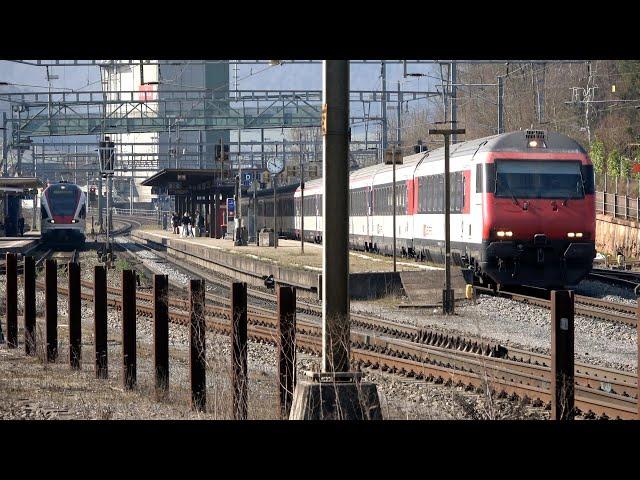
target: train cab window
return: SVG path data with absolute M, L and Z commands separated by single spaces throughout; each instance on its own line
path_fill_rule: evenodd
M 526 198 L 573 199 L 584 198 L 585 191 L 580 162 L 576 161 L 534 160 L 496 160 L 496 172 L 495 193 L 496 197 L 511 198 Z
M 483 163 L 482 165 L 481 163 L 476 165 L 476 193 L 481 193 L 484 191 L 483 186 L 484 174 L 483 167 Z
M 593 165 L 581 165 L 581 170 L 584 192 L 586 194 L 594 194 L 595 188 L 595 181 Z
M 47 198 L 51 211 L 56 213 L 58 215 L 65 216 L 74 215 L 78 201 L 77 188 L 72 188 L 68 185 L 63 185 L 61 186 L 49 187 L 47 194 Z

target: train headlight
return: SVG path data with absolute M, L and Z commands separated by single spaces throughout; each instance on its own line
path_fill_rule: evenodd
M 583 233 L 579 232 L 571 232 L 567 233 L 567 235 L 569 238 L 581 238 L 583 237 Z
M 55 220 L 51 219 L 50 218 L 49 223 L 54 224 L 55 222 Z
M 511 231 L 504 231 L 500 230 L 502 231 L 497 231 L 496 234 L 499 237 L 511 237 L 513 236 L 513 232 Z
M 511 237 L 513 236 L 513 232 L 512 231 L 509 231 L 505 232 L 505 234 L 507 237 Z
M 505 232 L 503 231 L 497 231 L 497 236 L 499 237 L 503 237 L 505 236 Z
M 76 219 L 72 219 L 71 223 L 78 223 L 78 220 Z

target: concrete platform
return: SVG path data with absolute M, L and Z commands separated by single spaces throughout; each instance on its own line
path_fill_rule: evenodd
M 28 232 L 22 237 L 0 237 L 0 254 L 4 255 L 9 252 L 12 253 L 25 253 L 34 248 L 40 243 L 40 232 L 36 231 Z
M 300 242 L 291 240 L 280 240 L 278 248 L 251 245 L 242 247 L 233 245 L 233 241 L 226 239 L 196 238 L 183 238 L 170 232 L 153 227 L 134 230 L 131 235 L 134 241 L 148 245 L 157 250 L 164 251 L 175 260 L 179 260 L 222 273 L 253 285 L 263 285 L 263 279 L 270 275 L 278 282 L 317 292 L 321 284 L 322 262 L 322 245 L 305 242 L 305 254 L 300 253 Z M 422 276 L 425 284 L 436 285 L 444 269 L 404 259 L 397 259 L 398 272 L 394 274 L 392 258 L 361 252 L 350 252 L 351 290 L 352 299 L 363 299 L 376 298 L 390 294 L 403 294 L 403 283 L 400 275 L 411 273 L 411 281 L 419 283 Z
M 445 273 L 443 269 L 437 271 L 433 271 L 428 275 L 418 272 L 401 272 L 400 276 L 403 288 L 410 301 L 415 305 L 413 306 L 432 304 L 441 304 L 442 300 L 442 290 L 444 289 L 445 277 Z M 459 299 L 465 298 L 465 293 L 466 283 L 459 267 L 451 267 L 451 285 L 454 292 L 454 298 Z

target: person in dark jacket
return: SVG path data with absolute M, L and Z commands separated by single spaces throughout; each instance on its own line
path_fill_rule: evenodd
M 172 216 L 172 222 L 173 232 L 174 234 L 178 234 L 179 232 L 179 217 L 177 212 L 174 212 Z
M 25 219 L 22 217 L 21 216 L 18 220 L 18 228 L 19 236 L 24 236 Z
M 203 235 L 204 234 L 205 226 L 205 220 L 204 216 L 199 213 L 201 212 L 197 212 L 196 218 L 197 232 L 199 237 Z
M 189 232 L 189 225 L 191 224 L 191 220 L 187 212 L 185 212 L 183 217 L 182 218 L 181 222 L 182 224 L 182 228 L 181 237 L 187 237 Z

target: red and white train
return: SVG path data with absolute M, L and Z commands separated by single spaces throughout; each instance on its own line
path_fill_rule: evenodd
M 45 188 L 40 197 L 41 205 L 41 227 L 42 239 L 44 243 L 74 248 L 82 246 L 85 242 L 86 214 L 86 197 L 83 191 L 77 185 L 62 181 L 51 184 Z
M 593 167 L 585 151 L 577 142 L 559 133 L 527 130 L 497 135 L 452 145 L 450 150 L 451 192 L 451 248 L 454 263 L 462 266 L 467 281 L 483 284 L 522 285 L 551 288 L 575 285 L 589 273 L 595 254 L 595 208 Z M 396 243 L 399 253 L 437 263 L 444 262 L 444 148 L 405 157 L 402 165 L 396 165 Z M 350 176 L 350 242 L 353 248 L 391 253 L 393 246 L 392 191 L 392 166 L 381 164 L 353 171 Z M 304 183 L 304 239 L 322 241 L 322 178 Z M 298 187 L 290 198 L 292 189 L 283 189 L 279 197 L 279 230 L 283 236 L 300 237 L 300 191 Z M 257 199 L 257 227 L 272 227 L 272 193 L 266 192 Z

